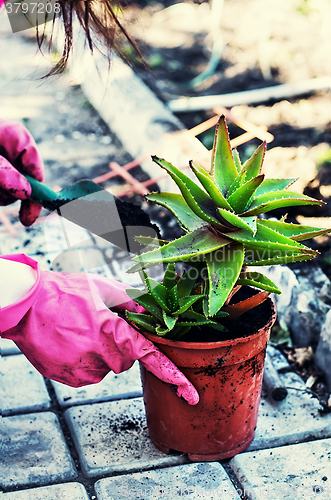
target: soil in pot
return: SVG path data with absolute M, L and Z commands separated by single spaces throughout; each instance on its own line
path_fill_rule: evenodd
M 199 391 L 200 400 L 197 405 L 191 406 L 176 396 L 170 388 L 141 366 L 141 371 L 147 420 L 150 436 L 155 445 L 166 454 L 173 450 L 186 453 L 191 461 L 209 461 L 229 458 L 246 449 L 253 440 L 257 419 L 262 382 L 265 352 L 271 329 L 276 316 L 273 302 L 268 298 L 265 305 L 269 310 L 267 322 L 253 334 L 242 336 L 238 333 L 237 338 L 213 342 L 208 341 L 202 342 L 174 341 L 161 338 L 151 334 L 145 334 L 165 354 L 174 362 Z
M 236 319 L 232 320 L 222 319 L 222 324 L 226 327 L 227 331 L 221 332 L 208 327 L 208 325 L 204 326 L 191 328 L 192 329 L 179 340 L 189 342 L 216 342 L 234 339 L 241 337 L 245 337 L 253 334 L 266 325 L 270 317 L 270 303 L 266 301 L 251 310 L 246 312 Z M 258 293 L 260 291 L 247 286 L 243 286 L 234 296 L 230 301 L 230 305 L 237 303 Z

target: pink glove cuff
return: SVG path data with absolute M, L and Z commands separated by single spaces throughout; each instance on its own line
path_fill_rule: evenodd
M 24 254 L 18 254 L 14 255 L 2 255 L 0 258 L 22 263 L 28 265 L 37 271 L 37 279 L 34 285 L 25 297 L 21 300 L 13 304 L 0 309 L 0 333 L 16 326 L 21 320 L 34 303 L 41 287 L 41 277 L 38 263 L 34 260 Z

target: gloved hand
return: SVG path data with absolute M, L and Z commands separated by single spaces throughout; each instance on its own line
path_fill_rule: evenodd
M 129 299 L 125 291 L 126 285 L 112 280 L 88 273 L 61 273 L 39 270 L 37 262 L 23 254 L 0 257 L 29 265 L 37 271 L 37 280 L 33 287 L 22 300 L 0 310 L 0 329 L 2 337 L 13 340 L 30 361 L 45 377 L 76 387 L 99 382 L 111 370 L 117 374 L 130 368 L 135 360 L 139 360 L 144 366 L 158 378 L 171 385 L 175 392 L 190 404 L 197 404 L 199 397 L 197 391 L 175 365 L 148 340 L 108 307 L 122 314 L 126 310 L 141 312 L 141 306 Z
M 23 225 L 30 226 L 37 218 L 42 208 L 40 205 L 27 199 L 31 194 L 31 187 L 28 181 L 20 172 L 30 175 L 39 181 L 43 181 L 44 165 L 34 140 L 29 132 L 21 123 L 0 119 L 0 205 L 7 205 L 14 202 L 18 199 L 22 200 L 19 217 Z

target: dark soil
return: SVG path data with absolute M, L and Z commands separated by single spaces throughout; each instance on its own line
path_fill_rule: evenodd
M 110 420 L 110 426 L 113 433 L 118 434 L 122 433 L 124 431 L 134 431 L 139 432 L 143 426 L 144 424 L 143 420 L 136 420 L 134 417 L 130 418 L 123 415 L 118 418 L 118 419 L 114 421 Z
M 181 341 L 192 342 L 214 342 L 246 337 L 255 333 L 267 324 L 271 315 L 271 300 L 267 298 L 267 300 L 252 310 L 246 312 L 236 319 L 232 320 L 222 319 L 221 323 L 226 327 L 227 331 L 223 332 L 211 328 L 206 325 L 199 327 L 193 327 L 188 333 L 181 337 Z M 230 301 L 230 305 L 246 299 L 258 293 L 258 291 L 244 285 L 234 296 Z
M 217 24 L 217 35 L 221 37 L 218 63 L 212 73 L 199 85 L 192 84 L 192 79 L 200 75 L 206 68 L 211 56 L 213 37 L 211 33 L 212 18 L 209 1 L 199 0 L 183 2 L 174 0 L 134 0 L 125 11 L 128 30 L 136 39 L 149 69 L 144 66 L 134 52 L 123 45 L 124 55 L 139 75 L 164 102 L 182 96 L 218 95 L 268 87 L 283 83 L 296 82 L 322 76 L 329 76 L 326 62 L 331 45 L 328 28 L 331 14 L 331 7 L 321 0 L 316 0 L 313 6 L 311 0 L 294 1 L 282 0 L 267 6 L 263 0 L 253 0 L 248 4 L 243 0 L 224 1 L 223 9 Z M 330 118 L 326 116 L 322 126 L 319 118 L 311 113 L 308 122 L 303 115 L 300 125 L 290 124 L 291 106 L 288 107 L 287 120 L 275 116 L 270 124 L 271 109 L 274 103 L 270 102 L 265 108 L 265 123 L 276 137 L 272 146 L 297 146 L 301 144 L 316 144 L 324 141 L 331 143 Z M 202 121 L 199 113 L 179 114 L 182 121 L 191 127 Z M 300 114 L 310 113 L 307 106 Z M 329 94 L 324 94 L 325 101 L 329 101 Z M 297 98 L 288 103 L 301 100 Z
M 183 5 L 180 1 L 168 0 L 136 0 L 126 11 L 128 27 L 139 43 L 144 56 L 152 71 L 156 86 L 164 93 L 179 95 L 183 93 L 205 95 L 241 91 L 254 88 L 264 87 L 291 80 L 296 76 L 302 80 L 321 74 L 326 74 L 323 55 L 329 46 L 327 20 L 330 13 L 324 2 L 294 1 L 281 0 L 266 7 L 264 0 L 252 0 L 249 5 L 243 0 L 233 0 L 224 2 L 223 10 L 217 24 L 218 33 L 222 38 L 220 45 L 221 56 L 214 72 L 198 87 L 188 87 L 190 79 L 202 72 L 210 59 L 213 38 L 210 34 L 213 19 L 210 12 L 210 2 L 202 0 L 188 1 Z M 126 49 L 125 54 L 138 67 L 143 67 L 134 53 Z

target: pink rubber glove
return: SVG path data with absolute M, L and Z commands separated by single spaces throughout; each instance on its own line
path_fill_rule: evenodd
M 29 132 L 21 123 L 0 119 L 0 205 L 7 205 L 14 202 L 18 199 L 22 200 L 19 217 L 23 225 L 30 226 L 37 218 L 42 208 L 40 205 L 27 199 L 31 194 L 31 187 L 28 181 L 20 172 L 30 175 L 39 181 L 43 181 L 44 165 L 34 140 Z
M 76 387 L 99 382 L 111 370 L 117 374 L 130 368 L 135 360 L 139 360 L 144 366 L 158 378 L 171 385 L 175 392 L 190 404 L 197 404 L 199 399 L 197 391 L 175 365 L 148 340 L 108 307 L 122 313 L 126 310 L 135 311 L 141 310 L 140 306 L 126 295 L 125 290 L 128 286 L 118 282 L 92 274 L 84 273 L 69 274 L 38 270 L 38 263 L 23 254 L 0 257 L 29 265 L 37 270 L 38 275 L 36 283 L 23 300 L 0 309 L 0 329 L 2 337 L 13 340 L 30 361 L 45 377 Z

